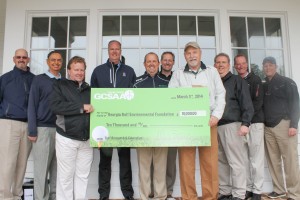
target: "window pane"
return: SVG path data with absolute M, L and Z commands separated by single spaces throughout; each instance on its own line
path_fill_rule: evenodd
M 232 47 L 247 47 L 247 43 L 246 30 L 245 18 L 243 17 L 230 17 L 230 23 L 231 39 L 231 43 Z
M 132 67 L 135 71 L 137 76 L 141 75 L 144 71 L 144 67 L 140 68 L 141 63 L 140 62 L 140 58 L 139 60 L 140 54 L 139 49 L 124 49 L 122 50 L 122 54 L 125 58 L 125 62 L 127 66 L 128 65 Z
M 198 36 L 197 39 L 197 41 L 201 48 L 215 48 L 216 46 L 215 39 L 217 39 L 213 36 Z
M 179 64 L 179 69 L 184 69 L 185 65 L 186 65 L 186 61 L 184 55 L 184 49 L 180 48 L 182 49 L 179 49 L 178 60 L 179 58 L 178 66 Z
M 122 35 L 139 35 L 139 16 L 122 16 Z
M 160 35 L 177 35 L 177 16 L 161 16 L 160 19 Z
M 85 58 L 86 59 L 87 58 L 86 51 L 87 50 L 70 50 L 69 53 L 69 59 L 75 56 L 79 56 Z
M 158 36 L 141 36 L 141 45 L 142 47 L 153 48 L 157 48 L 159 44 L 158 43 L 158 38 L 159 40 Z
M 264 48 L 265 44 L 264 38 L 263 23 L 263 19 L 261 18 L 248 18 L 248 30 L 249 44 L 250 48 Z
M 103 36 L 107 36 L 120 35 L 120 16 L 103 16 L 103 25 L 102 29 L 103 33 Z
M 216 44 L 215 39 L 216 41 L 215 32 L 215 28 L 214 17 L 204 17 L 198 16 L 198 41 L 202 48 L 211 48 L 216 46 Z
M 158 35 L 158 16 L 141 16 L 141 35 Z
M 122 39 L 122 48 L 138 48 L 139 46 L 139 37 L 135 36 L 123 36 Z
M 85 48 L 87 44 L 86 39 L 87 17 L 71 17 L 70 20 L 70 29 L 69 34 L 70 32 L 69 39 L 69 46 L 73 48 Z
M 107 48 L 103 48 L 102 51 L 102 59 L 101 63 L 98 64 L 106 63 L 108 59 L 108 49 Z
M 187 43 L 191 41 L 196 41 L 196 35 L 192 36 L 183 36 L 179 37 L 179 46 L 180 48 L 184 48 Z
M 213 66 L 214 64 L 214 58 L 216 55 L 216 50 L 214 49 L 202 49 L 202 52 L 201 59 L 206 65 L 210 65 Z
M 32 32 L 31 37 L 32 35 L 31 42 L 31 48 L 48 48 L 49 42 L 48 32 L 49 26 L 49 18 L 47 17 L 43 18 L 33 18 L 32 21 Z
M 58 48 L 67 47 L 67 26 L 68 18 L 66 17 L 52 17 L 51 20 L 51 33 L 50 35 L 52 39 L 51 48 Z
M 282 48 L 282 35 L 280 19 L 278 18 L 267 18 L 265 19 L 266 33 L 266 40 L 267 48 Z
M 264 78 L 264 74 L 262 70 L 262 62 L 265 57 L 266 57 L 265 55 L 265 51 L 263 50 L 250 50 L 250 64 L 249 64 L 251 68 L 251 72 L 252 71 L 262 79 Z
M 178 42 L 178 37 L 176 36 L 160 36 L 160 47 L 165 48 L 177 48 Z
M 194 16 L 179 16 L 179 34 L 182 35 L 196 35 L 196 17 Z
M 30 71 L 36 75 L 44 73 L 48 70 L 48 67 L 46 61 L 48 53 L 48 51 L 46 50 L 44 51 L 31 51 L 30 60 L 31 58 L 30 65 Z

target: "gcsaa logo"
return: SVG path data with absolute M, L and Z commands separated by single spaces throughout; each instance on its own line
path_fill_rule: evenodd
M 113 92 L 99 93 L 95 93 L 94 95 L 94 99 L 101 100 L 114 100 L 112 99 L 121 100 L 132 100 L 134 97 L 134 92 L 131 90 L 127 90 L 123 92 Z

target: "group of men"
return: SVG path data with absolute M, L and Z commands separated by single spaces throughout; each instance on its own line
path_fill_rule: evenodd
M 201 58 L 202 54 L 200 46 L 195 42 L 190 42 L 185 45 L 184 56 L 187 63 L 184 69 L 172 71 L 176 56 L 171 52 L 164 52 L 159 60 L 158 54 L 151 52 L 146 54 L 144 60 L 145 73 L 137 78 L 134 70 L 121 59 L 121 42 L 113 40 L 108 43 L 108 58 L 107 62 L 95 68 L 91 77 L 91 87 L 98 88 L 161 88 L 161 89 L 181 87 L 207 87 L 209 91 L 210 109 L 210 118 L 208 123 L 210 127 L 211 147 L 197 147 L 199 154 L 202 192 L 202 199 L 231 199 L 235 200 L 251 198 L 255 200 L 259 200 L 263 191 L 264 173 L 264 156 L 266 155 L 273 184 L 273 191 L 267 195 L 273 199 L 281 197 L 300 200 L 300 181 L 297 145 L 298 141 L 297 131 L 299 116 L 299 94 L 295 82 L 278 74 L 276 60 L 272 57 L 266 57 L 263 61 L 263 70 L 266 76 L 265 83 L 256 75 L 250 71 L 246 55 L 238 54 L 234 59 L 234 66 L 238 76 L 230 73 L 230 57 L 222 52 L 215 57 L 213 66 L 204 65 Z M 30 72 L 28 65 L 30 59 L 26 50 L 18 48 L 13 59 L 15 64 L 14 69 L 0 77 L 0 122 L 2 129 L 2 138 L 0 142 L 0 199 L 20 199 L 23 193 L 22 186 L 28 157 L 32 146 L 34 165 L 34 195 L 36 200 L 45 199 L 80 199 L 85 198 L 92 157 L 92 148 L 87 146 L 88 140 L 88 128 L 80 129 L 77 120 L 84 119 L 93 111 L 92 105 L 88 104 L 90 87 L 84 82 L 85 60 L 77 56 L 70 60 L 68 66 L 69 82 L 60 75 L 63 59 L 59 51 L 50 51 L 46 61 L 49 68 L 46 73 L 35 76 Z M 176 175 L 176 159 L 178 150 L 181 194 L 183 200 L 194 200 L 198 198 L 195 180 L 195 163 L 196 147 L 138 147 L 137 151 L 139 170 L 140 199 L 145 200 L 151 198 L 160 200 L 171 199 Z M 135 199 L 132 184 L 131 157 L 130 148 L 117 148 L 120 167 L 120 180 L 121 190 L 125 199 L 130 200 Z M 108 200 L 110 194 L 111 164 L 113 148 L 100 148 L 100 157 L 98 179 L 100 200 Z M 73 154 L 78 150 L 84 154 Z M 73 149 L 65 149 L 68 145 Z M 76 119 L 72 116 L 81 116 Z M 48 187 L 48 176 L 50 183 Z

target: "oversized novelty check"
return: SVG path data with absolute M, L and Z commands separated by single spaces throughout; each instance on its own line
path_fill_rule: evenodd
M 90 132 L 90 138 L 91 146 L 96 147 L 165 147 L 169 146 L 173 147 L 186 146 L 210 146 L 210 129 L 208 122 L 210 117 L 208 88 L 202 87 L 200 88 L 132 88 L 128 89 L 118 88 L 92 88 L 91 95 L 91 103 L 95 110 L 91 115 Z

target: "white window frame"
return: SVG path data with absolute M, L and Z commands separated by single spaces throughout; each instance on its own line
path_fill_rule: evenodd
M 215 45 L 216 55 L 219 51 L 221 46 L 220 29 L 219 23 L 220 17 L 220 10 L 193 10 L 195 9 L 187 10 L 156 10 L 152 11 L 146 10 L 104 10 L 98 9 L 98 27 L 97 39 L 98 39 L 97 44 L 97 55 L 101 55 L 96 58 L 97 65 L 102 64 L 102 59 L 103 61 L 102 54 L 103 56 L 102 49 L 102 38 L 103 37 L 98 37 L 100 35 L 102 36 L 102 26 L 103 16 L 123 16 L 130 15 L 139 16 L 139 19 L 143 16 L 147 15 L 151 17 L 151 15 L 160 17 L 161 16 L 193 16 L 214 17 L 216 43 Z M 177 26 L 177 39 L 178 45 L 177 50 L 178 54 L 182 52 L 183 47 L 179 47 L 179 26 Z M 181 59 L 182 59 L 181 55 L 175 55 L 175 57 L 178 57 L 178 64 L 181 63 Z M 198 23 L 196 23 L 196 37 L 198 37 Z M 141 27 L 141 20 L 139 20 L 139 26 L 139 30 Z M 139 44 L 139 51 L 141 52 L 142 47 Z M 160 36 L 160 30 L 158 30 L 158 36 Z M 139 31 L 139 37 L 141 37 L 141 31 Z M 121 37 L 121 33 L 119 39 L 122 44 Z M 158 50 L 160 51 L 161 47 L 157 46 Z M 177 20 L 177 24 L 180 22 Z M 121 25 L 119 29 L 122 29 Z M 181 68 L 184 66 L 178 66 Z M 158 24 L 160 22 L 160 18 L 159 20 Z M 108 57 L 108 56 L 104 58 L 106 59 Z M 160 23 L 158 26 L 160 27 Z
M 26 11 L 25 32 L 25 40 L 24 38 L 25 45 L 24 43 L 25 48 L 29 50 L 30 53 L 32 49 L 31 46 L 31 40 L 32 26 L 32 22 L 34 17 L 68 17 L 68 21 L 70 17 L 87 17 L 87 27 L 86 31 L 87 43 L 86 49 L 85 47 L 87 57 L 88 57 L 89 51 L 89 35 L 90 37 L 89 30 L 89 25 L 90 17 L 89 10 L 82 10 L 72 11 L 68 10 L 50 11 L 32 11 L 28 10 L 30 11 Z M 66 50 L 66 58 L 69 58 L 69 51 L 74 49 L 68 46 L 67 47 L 59 48 L 55 48 L 55 50 Z M 69 35 L 70 27 L 69 29 L 70 24 L 68 22 L 67 32 L 67 42 L 69 42 Z M 49 44 L 48 48 L 40 49 L 38 50 L 45 50 L 49 52 L 52 50 L 52 49 Z M 50 29 L 50 27 L 48 31 L 52 31 Z M 76 49 L 77 51 L 77 48 L 73 48 Z M 66 63 L 67 65 L 67 60 Z
M 245 17 L 266 18 L 279 18 L 280 20 L 282 33 L 282 46 L 283 56 L 284 72 L 285 72 L 284 76 L 291 77 L 292 73 L 291 61 L 290 52 L 290 46 L 288 38 L 288 17 L 287 12 L 273 12 L 265 11 L 267 12 L 249 11 L 245 11 L 229 10 L 228 13 L 228 22 L 230 17 Z M 230 42 L 230 51 L 231 53 L 233 49 Z M 246 29 L 247 39 L 248 42 L 248 29 Z M 248 54 L 249 56 L 249 47 L 249 43 L 247 47 Z M 264 36 L 266 30 L 264 28 Z M 265 46 L 265 52 L 267 49 L 265 44 Z M 229 30 L 230 28 L 230 23 L 229 25 Z M 228 40 L 231 41 L 231 38 Z

